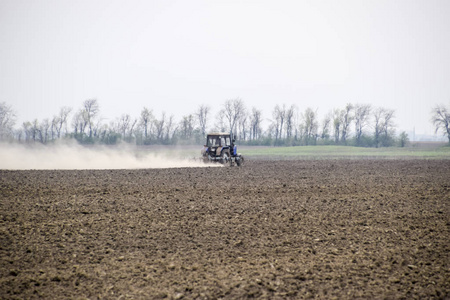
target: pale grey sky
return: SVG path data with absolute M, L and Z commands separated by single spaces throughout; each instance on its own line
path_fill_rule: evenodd
M 182 115 L 193 113 L 200 104 L 210 104 L 215 114 L 225 100 L 240 97 L 250 109 L 256 105 L 268 119 L 276 103 L 296 104 L 301 112 L 308 107 L 317 109 L 321 117 L 334 108 L 343 108 L 346 102 L 365 103 L 395 109 L 398 131 L 416 129 L 416 133 L 434 133 L 430 120 L 430 108 L 437 103 L 450 104 L 450 0 L 424 0 L 292 1 L 199 0 L 185 1 L 128 1 L 0 0 L 0 101 L 11 105 L 18 114 L 18 123 L 28 120 L 50 118 L 64 105 L 79 109 L 85 99 L 98 98 L 102 116 L 111 120 L 125 113 L 137 117 L 144 106 L 151 108 L 157 117 L 164 111 L 175 116 L 179 120 Z

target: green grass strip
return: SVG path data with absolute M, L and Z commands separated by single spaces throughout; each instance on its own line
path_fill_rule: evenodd
M 415 147 L 407 147 L 403 148 L 397 147 L 373 148 L 369 148 L 345 146 L 297 146 L 293 147 L 242 147 L 240 152 L 244 155 L 255 157 L 269 157 L 274 156 L 290 158 L 326 158 L 331 157 L 354 158 L 374 157 L 385 158 L 419 158 L 442 159 L 450 159 L 450 147 L 433 147 L 429 148 Z

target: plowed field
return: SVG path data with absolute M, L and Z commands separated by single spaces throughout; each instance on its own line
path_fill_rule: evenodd
M 450 298 L 450 160 L 296 160 L 292 161 L 248 161 L 244 167 L 117 170 L 66 170 L 0 171 L 0 299 L 25 298 L 146 298 L 200 299 L 267 298 L 443 298 Z

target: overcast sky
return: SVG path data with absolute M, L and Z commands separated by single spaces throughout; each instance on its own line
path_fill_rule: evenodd
M 152 109 L 157 118 L 164 111 L 178 118 L 195 111 L 200 104 L 209 104 L 216 113 L 225 100 L 240 97 L 249 109 L 256 105 L 269 119 L 275 104 L 295 104 L 302 111 L 308 107 L 317 109 L 321 118 L 333 108 L 343 108 L 346 102 L 365 103 L 395 109 L 398 131 L 415 129 L 417 134 L 434 133 L 430 120 L 430 108 L 437 103 L 450 104 L 450 1 L 415 0 L 301 1 L 246 1 L 242 0 L 138 1 L 0 0 L 0 101 L 11 105 L 18 115 L 18 125 L 27 120 L 51 118 L 63 105 L 79 109 L 84 100 L 94 98 L 99 101 L 102 116 L 110 121 L 126 113 L 137 117 L 144 106 Z

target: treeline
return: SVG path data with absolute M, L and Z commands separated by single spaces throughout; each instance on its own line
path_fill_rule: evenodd
M 74 139 L 83 144 L 116 144 L 122 141 L 139 145 L 164 144 L 202 144 L 208 131 L 232 132 L 241 144 L 285 146 L 304 145 L 345 145 L 369 147 L 405 146 L 409 140 L 405 131 L 396 136 L 395 110 L 381 107 L 374 107 L 368 104 L 347 104 L 344 108 L 333 108 L 320 119 L 317 109 L 307 108 L 302 111 L 294 105 L 289 106 L 276 104 L 271 113 L 272 119 L 264 119 L 261 110 L 255 107 L 248 109 L 241 99 L 226 100 L 214 116 L 209 105 L 200 105 L 192 112 L 178 120 L 164 112 L 157 117 L 150 108 L 143 107 L 139 116 L 124 114 L 107 124 L 100 114 L 100 105 L 96 99 L 90 99 L 83 102 L 78 111 L 68 107 L 62 107 L 57 115 L 49 118 L 24 122 L 19 128 L 15 127 L 16 115 L 12 108 L 4 103 L 0 103 L 0 140 L 16 141 L 22 143 L 41 143 L 46 144 L 61 139 Z

